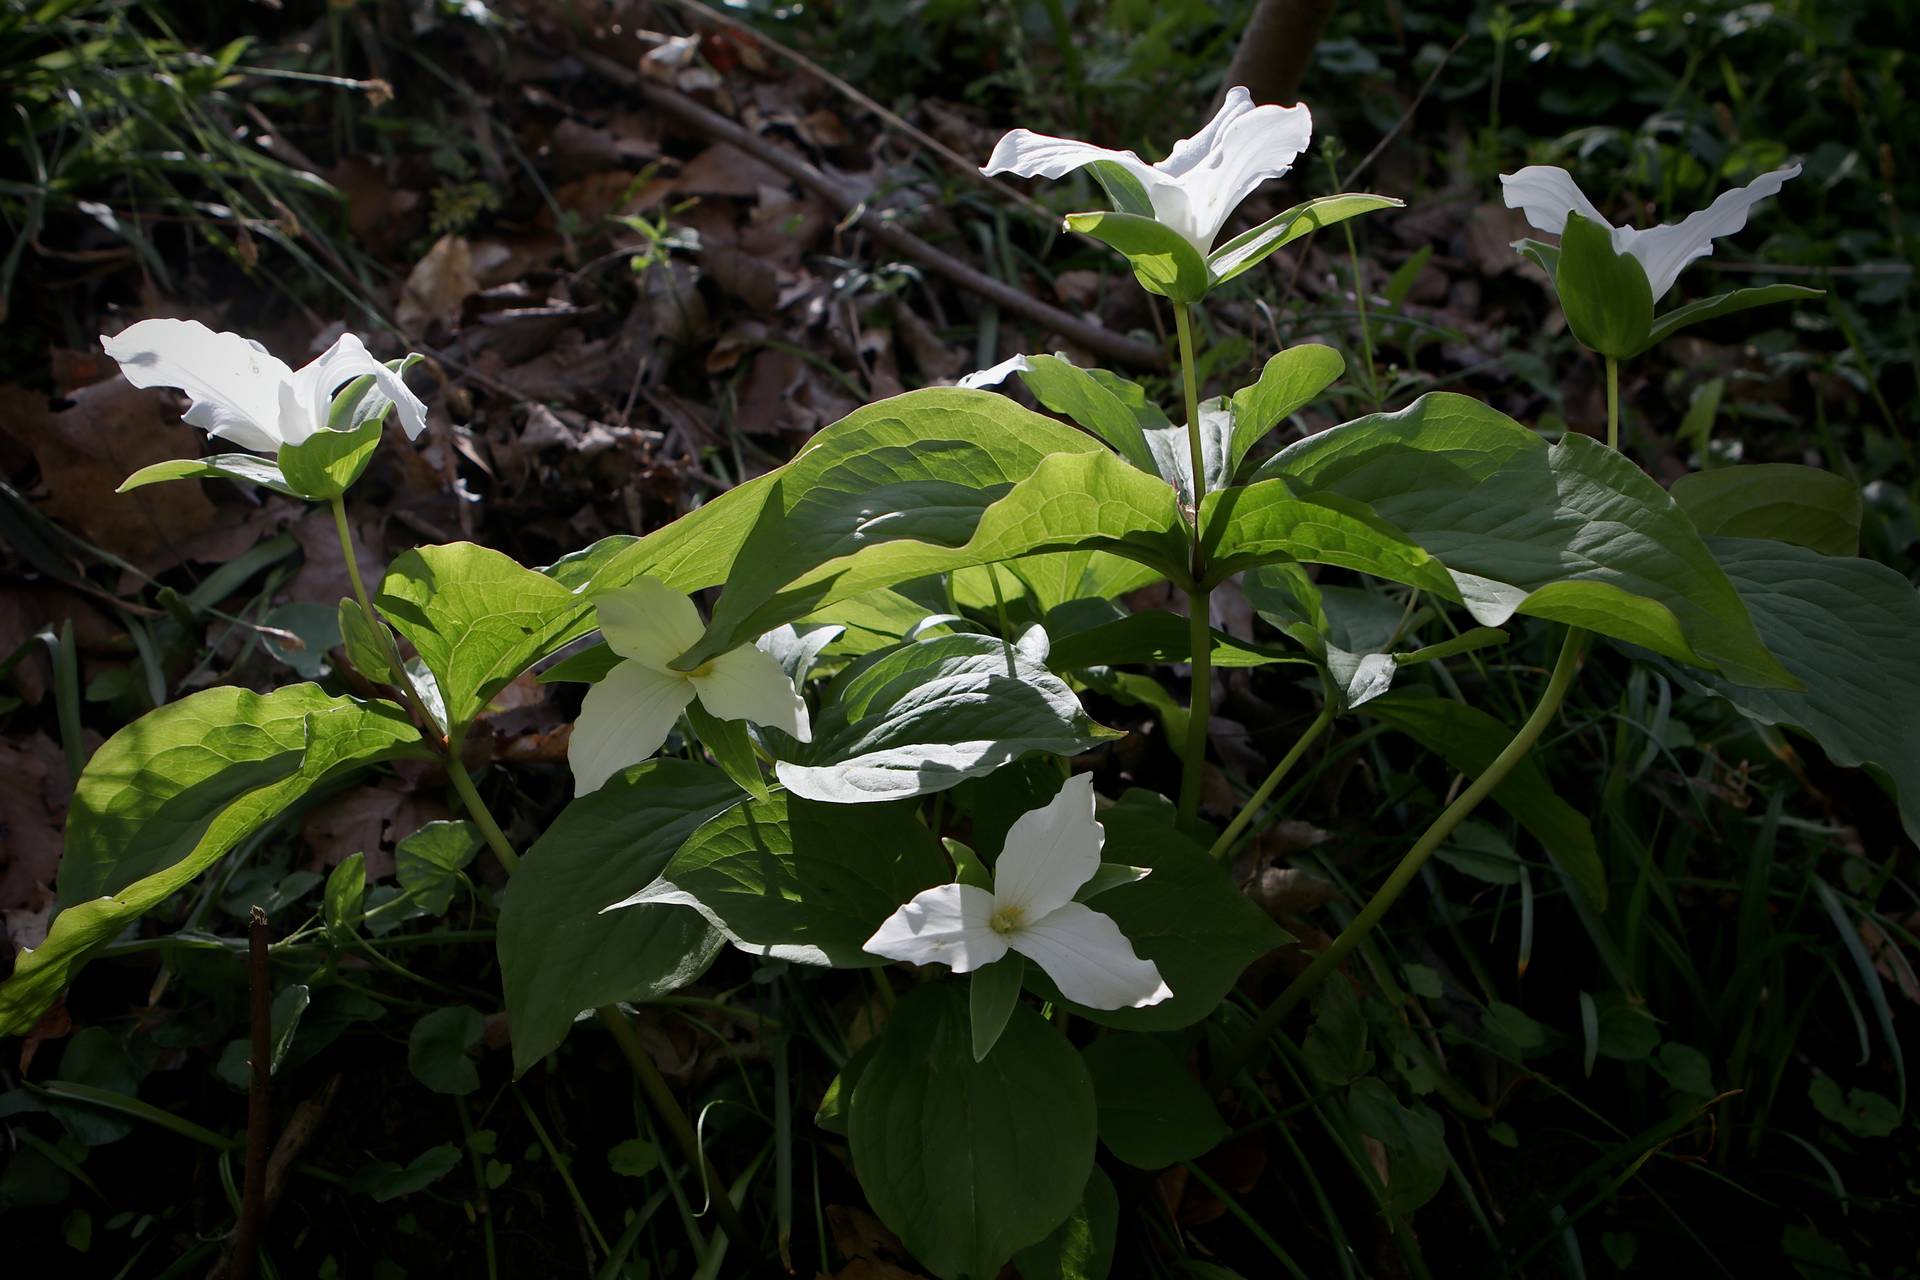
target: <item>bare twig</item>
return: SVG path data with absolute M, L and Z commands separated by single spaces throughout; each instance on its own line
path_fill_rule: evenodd
M 1098 355 L 1136 367 L 1156 369 L 1166 367 L 1166 353 L 1162 349 L 1113 332 L 1043 302 L 956 259 L 905 230 L 872 215 L 858 195 L 785 147 L 774 144 L 741 124 L 703 106 L 677 90 L 643 76 L 611 58 L 582 47 L 574 53 L 593 72 L 644 98 L 649 104 L 716 141 L 728 143 L 775 168 L 837 209 L 887 247 L 1004 309 L 1050 329 L 1068 341 Z
M 269 1080 L 271 1065 L 271 988 L 268 961 L 268 922 L 265 912 L 257 905 L 250 910 L 248 963 L 251 1025 L 250 1070 L 243 1201 L 233 1244 L 231 1273 L 235 1280 L 249 1280 L 254 1272 L 260 1227 L 264 1216 L 269 1138 Z

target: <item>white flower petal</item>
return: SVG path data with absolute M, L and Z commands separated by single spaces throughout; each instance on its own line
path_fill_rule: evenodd
M 1712 240 L 1743 230 L 1752 205 L 1777 194 L 1785 182 L 1799 175 L 1801 167 L 1797 164 L 1764 174 L 1746 186 L 1722 193 L 1708 208 L 1690 215 L 1677 224 L 1667 224 L 1644 230 L 1627 229 L 1615 235 L 1616 248 L 1631 253 L 1639 260 L 1647 272 L 1654 299 L 1659 300 L 1672 286 L 1683 268 L 1695 259 L 1712 254 Z
M 1565 169 L 1551 166 L 1535 165 L 1525 167 L 1513 174 L 1500 176 L 1506 207 L 1521 209 L 1534 229 L 1553 234 L 1563 233 L 1569 211 L 1577 211 L 1584 217 L 1609 227 L 1613 227 L 1578 187 Z M 1615 250 L 1625 249 L 1616 236 Z
M 1116 151 L 1080 141 L 1040 134 L 1026 129 L 1015 129 L 1003 135 L 981 172 L 989 176 L 1010 172 L 1018 176 L 1055 179 L 1094 162 L 1106 160 L 1120 165 L 1149 187 L 1167 181 L 1167 177 L 1130 151 Z
M 1108 1010 L 1153 1005 L 1173 995 L 1153 963 L 1139 958 L 1112 918 L 1081 903 L 1069 902 L 1048 914 L 1015 930 L 1008 939 L 1012 948 L 1041 966 L 1067 999 L 1090 1008 Z
M 644 577 L 595 597 L 598 620 L 605 639 L 616 653 L 659 671 L 668 671 L 670 662 L 695 645 L 704 633 L 704 625 L 692 601 L 655 578 Z
M 119 363 L 127 380 L 139 387 L 171 386 L 186 391 L 193 403 L 182 420 L 252 450 L 274 454 L 284 439 L 280 426 L 280 387 L 291 380 L 291 369 L 257 344 L 231 332 L 215 332 L 196 321 L 155 319 L 138 322 L 117 335 L 100 337 L 105 352 Z
M 862 948 L 872 954 L 916 964 L 945 963 L 957 973 L 965 973 L 1003 958 L 1009 948 L 1005 938 L 992 929 L 993 895 L 978 887 L 954 883 L 926 889 L 893 913 Z
M 1284 175 L 1312 140 L 1312 114 L 1304 104 L 1288 107 L 1273 105 L 1251 106 L 1244 90 L 1236 89 L 1208 129 L 1179 145 L 1161 168 L 1174 177 L 1173 163 L 1179 162 L 1179 199 L 1162 202 L 1162 188 L 1149 188 L 1157 216 L 1187 237 L 1203 254 L 1209 251 L 1219 231 L 1240 203 L 1264 181 Z M 1236 97 L 1243 109 L 1229 116 Z
M 752 645 L 732 649 L 707 663 L 689 677 L 704 708 L 721 720 L 745 720 L 756 724 L 779 728 L 803 743 L 811 738 L 807 706 L 790 677 L 771 655 Z
M 1025 921 L 1037 920 L 1072 900 L 1075 893 L 1098 871 L 1105 832 L 1094 816 L 1094 797 L 1091 774 L 1073 775 L 1048 805 L 1021 815 L 1011 826 L 994 869 L 994 897 L 999 906 L 1017 908 Z
M 1016 355 L 988 368 L 961 377 L 955 385 L 964 389 L 982 389 L 1000 384 L 1013 374 L 1025 371 L 1031 367 L 1030 358 L 1025 355 Z
M 1182 177 L 1208 157 L 1220 143 L 1227 126 L 1255 109 L 1250 93 L 1245 87 L 1235 86 L 1229 90 L 1215 116 L 1197 133 L 1176 143 L 1167 157 L 1153 167 L 1171 177 Z
M 567 750 L 577 797 L 597 790 L 613 775 L 654 755 L 667 738 L 683 708 L 695 697 L 691 684 L 682 677 L 664 674 L 635 661 L 622 662 L 588 690 Z
M 344 334 L 325 352 L 293 375 L 299 399 L 314 430 L 326 425 L 333 394 L 346 382 L 368 374 L 373 376 L 380 391 L 395 403 L 408 439 L 415 439 L 425 428 L 425 406 L 401 379 L 370 353 L 356 334 Z

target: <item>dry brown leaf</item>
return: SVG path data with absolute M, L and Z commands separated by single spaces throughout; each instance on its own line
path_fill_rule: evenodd
M 701 152 L 684 166 L 674 183 L 675 190 L 682 195 L 742 198 L 757 197 L 765 186 L 785 191 L 789 183 L 786 176 L 770 165 L 729 144 L 717 143 Z
M 464 236 L 443 235 L 416 264 L 405 281 L 395 317 L 402 328 L 414 333 L 423 333 L 435 325 L 453 326 L 458 320 L 461 303 L 481 288 L 473 266 L 471 247 Z
M 40 913 L 49 905 L 61 853 L 68 781 L 63 750 L 42 732 L 14 741 L 0 741 L 0 851 L 0 910 Z M 31 946 L 38 942 L 16 936 L 16 944 Z M 9 917 L 9 934 L 14 933 L 14 921 Z
M 118 376 L 74 391 L 67 408 L 51 410 L 44 395 L 16 387 L 0 387 L 0 431 L 33 453 L 40 469 L 39 508 L 52 519 L 104 549 L 135 559 L 199 532 L 212 522 L 215 508 L 197 483 L 158 484 L 120 495 L 115 492 L 127 475 L 153 462 L 200 456 L 202 433 L 183 424 L 167 403 L 172 393 L 142 391 Z

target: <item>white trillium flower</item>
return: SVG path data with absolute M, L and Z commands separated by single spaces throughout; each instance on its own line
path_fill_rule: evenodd
M 1307 106 L 1254 105 L 1245 87 L 1231 88 L 1218 114 L 1198 133 L 1177 143 L 1164 161 L 1149 165 L 1131 151 L 1118 151 L 1021 129 L 1010 131 L 998 143 L 982 173 L 1056 179 L 1094 162 L 1108 161 L 1118 165 L 1140 182 L 1150 200 L 1156 220 L 1177 232 L 1205 256 L 1231 213 L 1262 181 L 1284 175 L 1312 140 L 1312 120 Z
M 1070 779 L 1053 802 L 1014 821 L 994 870 L 993 890 L 955 882 L 924 890 L 890 916 L 863 946 L 868 953 L 917 964 L 941 961 L 958 974 L 978 969 L 1016 952 L 1039 965 L 1066 998 L 1086 1007 L 1105 1010 L 1153 1005 L 1173 995 L 1153 962 L 1140 959 L 1112 918 L 1074 900 L 1074 894 L 1098 872 L 1105 831 L 1095 817 L 1091 776 L 1082 773 Z
M 720 720 L 743 720 L 779 728 L 803 743 L 811 738 L 808 708 L 794 684 L 772 655 L 753 645 L 742 645 L 687 671 L 676 670 L 669 664 L 701 640 L 704 628 L 693 601 L 654 578 L 644 577 L 595 600 L 601 630 L 610 648 L 624 659 L 588 691 L 569 743 L 568 754 L 578 796 L 595 791 L 616 773 L 657 753 L 683 710 L 697 698 L 705 710 Z
M 120 364 L 124 376 L 138 388 L 171 387 L 185 391 L 193 401 L 182 420 L 257 453 L 276 454 L 283 445 L 299 445 L 327 425 L 334 391 L 343 383 L 372 374 L 380 391 L 395 403 L 408 438 L 416 438 L 425 427 L 425 406 L 404 381 L 371 355 L 357 336 L 344 333 L 327 351 L 296 372 L 259 343 L 232 332 L 216 332 L 196 321 L 152 319 L 138 322 L 114 337 L 100 337 L 106 353 Z
M 1558 167 L 1535 165 L 1501 177 L 1506 206 L 1522 210 L 1533 228 L 1552 234 L 1562 234 L 1570 211 L 1610 229 L 1613 251 L 1632 255 L 1644 268 L 1656 303 L 1670 289 L 1685 265 L 1713 252 L 1713 239 L 1738 232 L 1745 226 L 1749 210 L 1760 201 L 1777 194 L 1786 181 L 1798 176 L 1802 167 L 1796 164 L 1764 174 L 1746 186 L 1722 193 L 1707 209 L 1693 213 L 1680 222 L 1644 229 L 1612 226 L 1577 186 L 1567 171 Z

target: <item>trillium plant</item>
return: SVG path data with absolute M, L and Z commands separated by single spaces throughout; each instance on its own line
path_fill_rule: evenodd
M 875 1213 L 934 1276 L 1102 1276 L 1112 1252 L 1112 1161 L 1155 1168 L 1199 1158 L 1235 1124 L 1255 1123 L 1276 1047 L 1468 816 L 1509 824 L 1586 910 L 1605 911 L 1614 877 L 1585 817 L 1594 796 L 1556 795 L 1534 755 L 1586 663 L 1652 667 L 1755 718 L 1811 732 L 1837 761 L 1885 765 L 1824 707 L 1840 666 L 1872 669 L 1871 636 L 1794 591 L 1809 579 L 1877 599 L 1890 572 L 1855 557 L 1859 496 L 1840 478 L 1804 467 L 1722 467 L 1662 488 L 1620 450 L 1617 367 L 1684 327 L 1812 292 L 1776 284 L 1657 310 L 1690 264 L 1757 216 L 1798 167 L 1768 173 L 1681 220 L 1642 231 L 1611 223 L 1563 170 L 1530 165 L 1502 179 L 1506 200 L 1546 237 L 1517 245 L 1551 275 L 1571 329 L 1608 370 L 1606 441 L 1570 430 L 1555 440 L 1469 396 L 1442 391 L 1302 437 L 1288 424 L 1345 373 L 1335 346 L 1307 342 L 1270 354 L 1239 390 L 1201 400 L 1202 369 L 1229 376 L 1235 356 L 1202 362 L 1203 308 L 1216 289 L 1268 293 L 1253 268 L 1316 230 L 1401 203 L 1365 192 L 1315 197 L 1229 236 L 1241 202 L 1289 173 L 1314 140 L 1307 107 L 1260 106 L 1234 88 L 1215 117 L 1160 161 L 1016 128 L 995 146 L 985 172 L 1054 180 L 1087 170 L 1108 202 L 1064 221 L 1116 250 L 1174 320 L 1175 404 L 1123 376 L 1034 352 L 968 380 L 867 405 L 817 433 L 794 458 L 652 532 L 613 536 L 539 568 L 470 542 L 416 547 L 363 584 L 344 506 L 394 408 L 408 440 L 427 424 L 404 359 L 379 361 L 350 333 L 297 371 L 251 340 L 189 322 L 145 319 L 102 341 L 132 383 L 186 392 L 186 420 L 242 450 L 146 468 L 126 485 L 223 477 L 330 506 L 354 586 L 321 679 L 268 690 L 209 688 L 153 710 L 95 751 L 74 793 L 52 927 L 0 987 L 0 1032 L 24 1033 L 139 916 L 250 852 L 271 824 L 359 775 L 403 762 L 449 788 L 473 847 L 491 850 L 503 1006 L 517 1074 L 584 1038 L 613 1037 L 740 1258 L 766 1257 L 772 1235 L 752 1182 L 715 1165 L 631 1024 L 634 1010 L 698 982 L 729 948 L 766 973 L 849 970 L 864 1000 L 813 1004 L 806 1017 L 841 1018 L 846 1054 L 814 1120 L 849 1162 Z M 1424 828 L 1378 833 L 1405 849 L 1398 866 L 1300 947 L 1234 880 L 1234 859 L 1285 810 L 1289 772 L 1355 726 L 1412 738 L 1458 774 Z M 514 762 L 473 771 L 472 728 L 509 684 L 531 673 L 577 715 L 567 750 L 572 798 L 556 815 L 527 811 Z M 1319 707 L 1293 742 L 1251 774 L 1213 738 L 1214 670 L 1280 664 Z M 1533 692 L 1533 713 L 1515 726 L 1461 701 L 1447 664 L 1494 662 Z M 1397 1160 L 1392 1127 L 1441 1123 L 1426 1103 L 1381 1094 L 1343 1114 Z M 1141 1098 L 1180 1101 L 1208 1121 L 1143 1142 Z M 1214 596 L 1233 589 L 1262 619 L 1259 636 L 1214 627 Z M 327 937 L 347 944 L 360 926 L 349 885 L 328 884 Z M 1150 586 L 1172 609 L 1119 603 Z M 791 1188 L 790 1145 L 773 1154 Z

